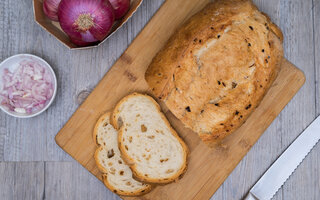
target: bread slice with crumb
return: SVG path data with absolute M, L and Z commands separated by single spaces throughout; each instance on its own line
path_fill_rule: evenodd
M 158 104 L 151 96 L 135 93 L 134 93 L 125 97 L 116 105 L 111 118 L 113 126 L 119 130 L 118 141 L 119 148 L 124 159 L 129 165 L 133 173 L 135 178 L 144 182 L 153 183 L 169 183 L 179 178 L 185 171 L 187 167 L 187 159 L 188 149 L 186 145 L 170 125 L 167 119 L 162 113 Z
M 144 194 L 151 190 L 151 185 L 149 184 L 139 182 L 132 178 L 132 172 L 128 165 L 127 166 L 121 157 L 120 152 L 118 146 L 118 133 L 109 122 L 110 117 L 110 113 L 107 113 L 100 117 L 100 118 L 96 124 L 94 131 L 94 139 L 98 147 L 95 153 L 94 157 L 97 165 L 99 169 L 103 174 L 103 181 L 106 187 L 110 189 L 111 191 L 120 195 L 129 196 L 136 196 Z

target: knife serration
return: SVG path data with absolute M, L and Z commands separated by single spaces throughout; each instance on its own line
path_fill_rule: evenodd
M 318 116 L 295 140 L 285 151 L 272 165 L 264 174 L 259 180 L 253 187 L 250 191 L 246 199 L 270 200 L 282 186 L 299 165 L 312 149 L 320 139 L 320 116 Z

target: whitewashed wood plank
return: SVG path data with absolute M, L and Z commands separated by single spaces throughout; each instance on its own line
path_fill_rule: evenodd
M 281 25 L 283 29 L 285 37 L 285 46 L 287 58 L 303 70 L 306 76 L 306 82 L 301 91 L 297 95 L 295 99 L 290 103 L 285 111 L 286 116 L 283 120 L 283 136 L 281 142 L 284 147 L 286 147 L 311 123 L 316 116 L 315 109 L 315 81 L 314 58 L 314 44 L 313 25 L 312 4 L 311 0 L 306 1 L 294 0 L 281 2 L 283 15 L 281 17 Z M 315 183 L 319 184 L 320 177 L 314 172 L 315 168 L 312 168 L 313 164 L 313 160 L 308 157 L 301 165 L 295 173 L 288 180 L 283 187 L 283 199 L 320 199 L 319 193 L 315 196 L 316 187 L 314 187 Z
M 214 193 L 210 199 L 211 200 L 222 200 L 226 198 L 224 198 L 224 194 L 225 188 L 224 190 L 225 185 L 223 183 L 218 190 Z
M 262 0 L 254 0 L 252 1 L 256 4 L 260 11 L 267 14 L 275 24 L 280 25 L 281 9 L 281 1 L 277 0 L 268 0 L 270 1 Z
M 315 42 L 314 46 L 315 54 L 315 61 L 316 79 L 316 103 L 316 111 L 318 116 L 320 113 L 320 19 L 320 0 L 313 0 L 313 14 L 314 32 L 314 36 Z
M 315 57 L 316 83 L 316 112 L 318 116 L 320 113 L 320 86 L 319 82 L 320 78 L 320 19 L 320 0 L 313 0 L 313 16 L 314 28 L 314 32 L 315 44 L 314 42 Z M 319 180 L 320 178 L 320 150 L 320 146 L 318 143 L 315 149 L 311 152 L 310 159 L 312 164 L 310 169 L 313 171 L 313 176 L 314 178 Z M 314 196 L 320 198 L 320 181 L 314 181 L 313 183 L 314 191 L 315 192 Z
M 317 145 L 309 154 L 301 164 L 292 175 L 284 186 L 283 199 L 291 199 L 295 200 L 305 199 L 316 200 L 320 199 L 320 170 L 319 166 L 320 150 L 320 144 Z
M 320 144 L 318 143 L 295 172 L 299 175 L 298 176 L 292 175 L 291 184 L 288 184 L 288 186 L 292 192 L 290 193 L 284 193 L 284 197 L 287 199 L 293 198 L 312 199 L 320 199 Z M 304 13 L 311 16 L 313 24 L 313 34 L 314 44 L 313 48 L 315 57 L 314 56 L 315 76 L 315 84 L 316 88 L 315 90 L 316 112 L 316 116 L 320 114 L 319 110 L 320 106 L 319 95 L 320 87 L 319 89 L 319 84 L 320 58 L 320 0 L 313 0 L 312 5 L 310 12 Z
M 160 7 L 164 1 L 164 0 L 151 1 L 145 0 L 142 4 L 138 11 L 127 24 L 128 30 L 128 35 L 127 37 L 129 45 L 133 40 L 143 28 L 149 21 L 151 18 Z
M 6 0 L 1 2 L 0 10 L 1 16 L 1 30 L 0 34 L 1 40 L 0 39 L 1 53 L 1 58 L 3 59 L 9 56 L 19 53 L 34 53 L 41 56 L 41 51 L 37 52 L 39 41 L 40 30 L 33 20 L 32 1 L 12 1 Z M 32 119 L 16 119 L 1 112 L 0 114 L 5 123 L 6 135 L 4 145 L 4 156 L 3 160 L 10 161 L 18 161 L 22 160 L 27 161 L 39 161 L 43 159 L 45 154 L 45 141 L 46 135 L 44 134 L 46 131 L 46 114 L 40 116 Z
M 5 115 L 0 115 L 0 161 L 3 161 L 4 159 L 4 149 L 5 143 L 6 131 L 7 133 L 6 128 L 5 123 L 6 125 L 6 120 L 4 116 Z
M 38 200 L 43 199 L 44 195 L 44 162 L 18 162 L 20 163 L 12 162 L 0 162 L 0 199 L 9 200 L 23 200 L 21 199 L 30 200 Z
M 46 187 L 45 189 L 46 193 L 45 197 L 49 200 L 53 200 L 57 199 L 62 200 L 71 200 L 69 199 L 84 200 L 93 199 L 100 200 L 104 199 L 113 200 L 120 199 L 117 195 L 108 190 L 98 179 L 91 174 L 84 168 L 76 162 L 47 162 L 45 167 L 46 179 Z

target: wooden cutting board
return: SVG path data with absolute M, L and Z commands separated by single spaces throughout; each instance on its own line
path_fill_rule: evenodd
M 161 48 L 174 31 L 178 27 L 188 18 L 205 6 L 210 0 L 167 0 L 152 19 L 104 77 L 87 99 L 79 108 L 56 136 L 56 141 L 58 145 L 94 175 L 101 180 L 101 175 L 96 166 L 93 156 L 96 148 L 92 138 L 92 133 L 96 120 L 105 112 L 111 110 L 116 103 L 123 97 L 134 91 L 151 94 L 144 79 L 144 74 L 153 57 Z M 196 133 L 186 129 L 169 111 L 163 110 L 173 126 L 187 144 L 190 150 L 190 154 L 188 162 L 188 170 L 182 179 L 177 182 L 162 186 L 158 186 L 150 193 L 138 198 L 130 197 L 121 197 L 125 199 L 148 199 L 153 200 L 162 199 L 209 199 L 241 160 L 270 124 L 305 82 L 304 74 L 285 59 L 278 77 L 259 106 L 241 128 L 211 149 L 201 142 Z

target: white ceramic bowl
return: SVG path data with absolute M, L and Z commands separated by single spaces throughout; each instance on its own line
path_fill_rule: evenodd
M 52 103 L 56 95 L 57 87 L 57 81 L 56 76 L 53 70 L 49 64 L 46 61 L 39 57 L 34 55 L 28 54 L 17 54 L 6 59 L 2 62 L 0 64 L 0 90 L 2 87 L 2 78 L 3 72 L 5 68 L 9 69 L 10 71 L 14 71 L 19 65 L 19 64 L 22 60 L 31 59 L 34 61 L 38 62 L 43 66 L 47 68 L 51 73 L 52 74 L 54 90 L 53 94 L 51 98 L 45 107 L 38 111 L 34 113 L 28 114 L 24 114 L 18 113 L 14 111 L 10 111 L 7 107 L 3 106 L 0 103 L 0 109 L 4 112 L 14 117 L 21 118 L 30 118 L 38 115 L 45 111 Z

